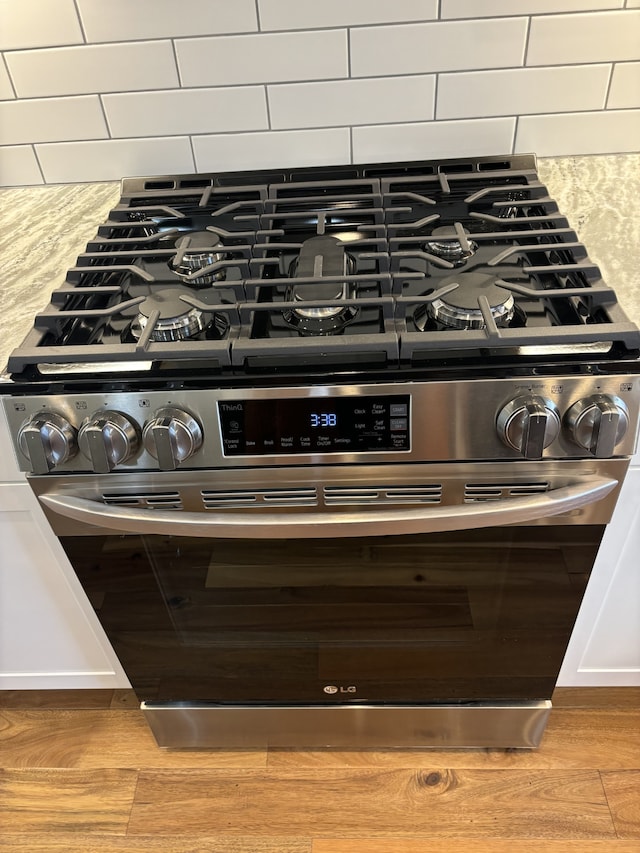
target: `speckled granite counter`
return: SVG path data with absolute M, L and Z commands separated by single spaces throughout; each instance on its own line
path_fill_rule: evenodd
M 20 343 L 31 327 L 34 315 L 48 303 L 50 292 L 62 283 L 67 271 L 119 198 L 119 183 L 33 187 L 0 190 L 0 233 L 2 310 L 0 314 L 0 364 L 3 368 L 9 353 Z M 640 154 L 543 159 L 539 160 L 539 175 L 586 247 L 592 260 L 600 265 L 605 281 L 616 290 L 619 300 L 630 319 L 640 324 L 640 276 L 637 259 L 640 247 Z
M 34 315 L 48 304 L 51 292 L 63 283 L 68 269 L 75 265 L 76 258 L 83 251 L 88 240 L 94 238 L 98 227 L 107 217 L 109 210 L 118 202 L 120 191 L 119 182 L 93 184 L 44 186 L 0 190 L 0 256 L 2 260 L 0 287 L 2 309 L 0 313 L 0 373 L 4 368 L 10 352 L 21 343 L 33 324 Z

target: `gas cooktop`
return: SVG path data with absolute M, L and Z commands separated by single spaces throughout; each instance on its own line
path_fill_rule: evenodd
M 571 364 L 629 370 L 640 352 L 640 330 L 629 321 L 582 244 L 538 178 L 534 155 L 317 168 L 123 179 L 120 201 L 71 269 L 21 346 L 10 355 L 8 369 L 14 381 L 89 380 L 99 374 L 103 381 L 124 375 L 164 381 L 169 377 L 352 374 L 387 374 L 402 371 L 481 371 Z

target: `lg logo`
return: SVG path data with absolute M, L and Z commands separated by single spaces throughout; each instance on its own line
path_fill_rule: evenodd
M 332 695 L 338 693 L 343 693 L 354 694 L 357 690 L 356 686 L 351 685 L 349 686 L 342 686 L 328 685 L 323 688 L 325 693 Z

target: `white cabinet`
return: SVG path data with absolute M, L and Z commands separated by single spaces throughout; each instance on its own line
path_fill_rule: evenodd
M 128 687 L 129 683 L 77 580 L 57 539 L 52 533 L 41 509 L 29 486 L 25 482 L 0 484 L 0 689 L 13 690 Z
M 15 457 L 13 446 L 9 437 L 9 432 L 6 420 L 4 409 L 0 401 L 0 483 L 11 482 L 24 482 L 24 475 L 19 469 Z
M 640 686 L 640 467 L 632 467 L 628 473 L 613 518 L 606 531 L 562 668 L 559 680 L 560 686 Z

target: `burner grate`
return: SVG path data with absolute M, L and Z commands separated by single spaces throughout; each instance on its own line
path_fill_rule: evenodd
M 72 370 L 77 366 L 118 362 L 153 373 L 199 363 L 204 370 L 267 371 L 396 369 L 415 364 L 545 355 L 612 353 L 634 358 L 640 346 L 640 332 L 625 316 L 580 241 L 537 176 L 533 156 L 502 158 L 130 179 L 124 180 L 121 200 L 72 267 L 22 345 L 10 355 L 9 372 Z M 461 317 L 433 305 L 457 304 L 468 289 Z M 508 308 L 495 307 L 494 296 L 504 292 Z M 169 301 L 175 316 L 162 316 Z

